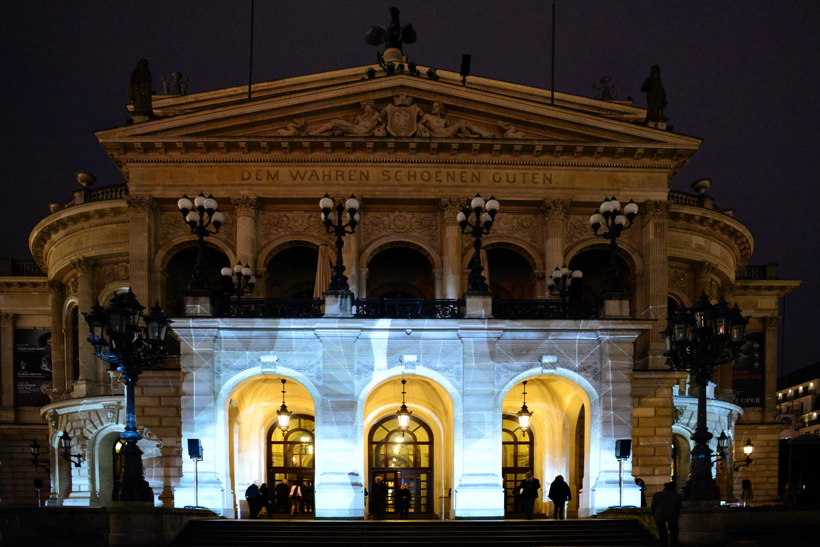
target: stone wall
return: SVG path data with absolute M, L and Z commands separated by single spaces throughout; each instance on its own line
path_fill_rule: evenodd
M 44 487 L 40 494 L 43 505 L 51 493 L 49 474 L 41 468 L 35 468 L 31 462 L 32 458 L 29 446 L 34 439 L 41 445 L 40 462 L 49 465 L 48 434 L 47 428 L 44 423 L 42 426 L 32 425 L 28 426 L 4 426 L 0 431 L 0 504 L 8 506 L 38 506 L 37 491 L 34 487 L 34 479 L 42 479 Z

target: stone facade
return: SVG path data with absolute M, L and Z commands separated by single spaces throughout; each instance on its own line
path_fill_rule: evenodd
M 160 505 L 193 505 L 194 465 L 183 449 L 188 439 L 201 439 L 206 456 L 198 468 L 199 502 L 225 515 L 237 515 L 247 482 L 276 476 L 273 468 L 288 467 L 272 455 L 281 379 L 287 381 L 287 405 L 315 425 L 305 435 L 318 517 L 362 517 L 365 513 L 362 491 L 374 474 L 371 434 L 395 412 L 401 378 L 409 378 L 408 406 L 431 433 L 436 450 L 424 467 L 426 496 L 433 500 L 453 489 L 450 517 L 500 516 L 511 509 L 512 466 L 504 449 L 503 416 L 514 416 L 521 405 L 521 381 L 532 391 L 527 403 L 535 412 L 529 465 L 545 484 L 562 473 L 576 491 L 572 514 L 589 515 L 617 502 L 619 476 L 613 441 L 632 438 L 635 451 L 624 472 L 645 479 L 650 495 L 685 465 L 684 449 L 673 455 L 674 438 L 689 444 L 686 380 L 666 368 L 660 336 L 669 304 L 691 306 L 702 291 L 738 304 L 766 340 L 761 404 L 743 409 L 734 403 L 732 372 L 720 371 L 709 405 L 716 424 L 765 446 L 774 430 L 778 299 L 798 283 L 744 274 L 753 251 L 753 236 L 743 224 L 701 196 L 668 191 L 668 183 L 701 145 L 697 139 L 641 125 L 645 112 L 630 105 L 556 94 L 556 108 L 547 103 L 548 92 L 474 77 L 469 88 L 448 85 L 459 76 L 439 70 L 440 82 L 403 74 L 363 80 L 363 68 L 254 85 L 254 103 L 243 103 L 238 89 L 154 100 L 156 119 L 99 132 L 96 136 L 128 184 L 82 190 L 36 225 L 30 240 L 33 257 L 46 276 L 0 278 L 2 325 L 2 434 L 19 444 L 19 427 L 49 442 L 52 473 L 51 504 L 105 506 L 110 500 L 117 434 L 123 427 L 123 396 L 116 377 L 93 354 L 80 313 L 129 286 L 144 304 L 157 301 L 174 310 L 174 351 L 166 370 L 143 374 L 136 388 L 146 475 Z M 216 197 L 226 221 L 206 243 L 213 262 L 248 265 L 259 279 L 253 297 L 311 295 L 318 247 L 335 244 L 321 222 L 317 201 L 326 193 L 338 203 L 354 193 L 361 201 L 359 228 L 344 239 L 345 274 L 356 297 L 462 298 L 466 290 L 472 247 L 454 217 L 477 191 L 502 203 L 495 225 L 485 240 L 491 289 L 507 298 L 548 299 L 546 277 L 559 265 L 583 264 L 587 299 L 599 296 L 606 265 L 600 254 L 606 243 L 592 234 L 587 220 L 605 195 L 635 200 L 642 212 L 619 241 L 619 261 L 630 298 L 604 308 L 618 313 L 593 320 L 514 320 L 493 318 L 490 299 L 469 301 L 465 319 L 373 319 L 329 316 L 312 319 L 242 319 L 215 317 L 208 298 L 182 302 L 196 240 L 180 218 L 177 199 L 202 193 Z M 52 403 L 40 408 L 14 406 L 14 329 L 38 327 L 52 330 Z M 767 500 L 777 455 L 763 449 L 744 472 L 762 483 L 755 495 Z M 70 433 L 84 462 L 72 469 L 55 455 L 63 431 Z M 353 134 L 349 124 L 381 115 L 386 126 Z M 637 504 L 639 491 L 628 479 L 624 503 Z M 4 498 L 17 486 L 2 484 Z M 537 509 L 548 509 L 544 494 Z

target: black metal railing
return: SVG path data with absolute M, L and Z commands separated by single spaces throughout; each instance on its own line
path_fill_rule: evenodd
M 453 319 L 464 318 L 464 300 L 428 300 L 406 299 L 358 299 L 353 302 L 356 307 L 355 317 L 364 318 L 418 319 Z
M 317 318 L 323 316 L 322 307 L 325 301 L 321 299 L 274 299 L 244 298 L 242 299 L 221 299 L 216 302 L 216 316 L 222 318 Z
M 526 320 L 533 319 L 537 320 L 554 319 L 587 320 L 598 319 L 601 315 L 601 304 L 596 302 L 567 301 L 553 300 L 504 300 L 496 297 L 493 301 L 492 315 L 495 319 Z

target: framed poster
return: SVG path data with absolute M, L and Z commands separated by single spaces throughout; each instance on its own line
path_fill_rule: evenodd
M 42 406 L 51 402 L 50 396 L 53 389 L 52 376 L 51 329 L 15 329 L 14 338 L 15 402 L 16 406 Z
M 732 367 L 732 388 L 735 392 L 735 404 L 744 407 L 762 407 L 765 396 L 765 369 L 764 346 L 764 332 L 752 332 L 746 334 L 746 342 L 736 353 Z

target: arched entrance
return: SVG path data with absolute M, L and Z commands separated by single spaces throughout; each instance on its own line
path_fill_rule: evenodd
M 505 514 L 509 515 L 522 513 L 519 496 L 515 494 L 516 488 L 525 478 L 525 473 L 533 470 L 533 451 L 534 441 L 532 432 L 526 433 L 520 427 L 516 416 L 505 414 L 502 419 L 502 470 L 504 483 L 505 501 Z
M 369 483 L 377 476 L 382 476 L 388 487 L 388 513 L 394 513 L 393 492 L 403 484 L 410 490 L 412 498 L 410 512 L 417 515 L 434 513 L 434 472 L 433 468 L 434 454 L 434 441 L 432 432 L 428 425 L 414 416 L 410 416 L 410 425 L 407 431 L 401 431 L 396 416 L 387 416 L 374 424 L 370 431 L 368 440 L 369 468 Z
M 298 481 L 302 488 L 304 498 L 313 491 L 315 459 L 314 455 L 315 423 L 313 416 L 301 414 L 293 414 L 290 419 L 289 428 L 283 433 L 276 422 L 269 428 L 267 436 L 269 442 L 267 448 L 267 483 L 271 492 L 275 491 L 275 486 L 285 479 L 291 485 Z M 309 510 L 310 505 L 304 505 Z

